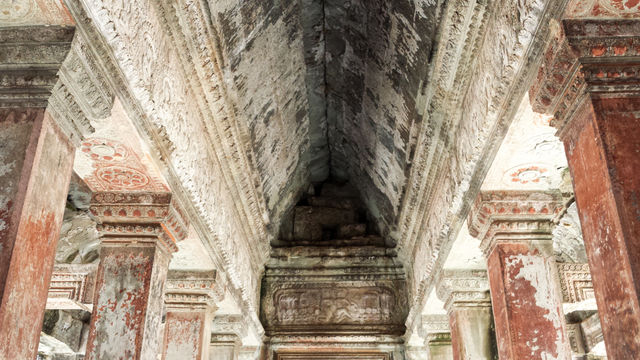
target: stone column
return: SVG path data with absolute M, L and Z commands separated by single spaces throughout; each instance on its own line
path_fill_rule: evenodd
M 163 297 L 169 261 L 172 253 L 178 249 L 174 241 L 184 239 L 186 226 L 182 221 L 182 218 L 171 204 L 171 193 L 132 192 L 128 193 L 115 192 L 93 194 L 90 210 L 99 220 L 98 230 L 101 234 L 101 245 L 100 262 L 96 278 L 94 303 L 86 354 L 86 359 L 156 359 L 159 352 L 161 335 L 159 331 L 163 308 Z
M 216 270 L 202 272 L 188 271 L 169 271 L 165 293 L 166 315 L 164 338 L 163 359 L 168 360 L 209 360 L 209 344 L 211 336 L 211 324 L 215 309 L 214 300 L 215 294 Z
M 570 351 L 569 340 L 566 333 L 559 283 L 552 246 L 552 219 L 562 208 L 563 201 L 559 193 L 551 193 L 507 191 L 503 192 L 484 192 L 480 194 L 470 214 L 470 234 L 482 240 L 481 247 L 488 259 L 487 264 L 499 357 L 503 359 L 570 359 Z
M 573 180 L 576 199 L 598 307 L 609 358 L 614 360 L 640 358 L 640 225 L 638 198 L 640 191 L 640 178 L 637 173 L 640 165 L 640 64 L 637 60 L 640 53 L 640 12 L 636 11 L 633 19 L 593 19 L 565 20 L 562 27 L 546 53 L 545 62 L 536 85 L 530 92 L 535 111 L 554 113 L 553 123 L 559 130 L 559 136 L 564 143 Z
M 450 360 L 454 359 L 451 337 L 451 333 L 433 333 L 428 336 L 426 341 L 428 349 L 428 360 Z
M 238 360 L 240 349 L 242 344 L 241 340 L 247 333 L 247 327 L 241 315 L 217 315 L 214 319 L 212 328 L 212 332 L 210 346 L 210 360 Z
M 0 314 L 0 359 L 32 359 L 36 356 L 54 258 L 64 211 L 74 156 L 74 146 L 46 108 L 52 90 L 58 79 L 56 74 L 69 51 L 74 33 L 73 28 L 53 26 L 49 27 L 12 27 L 0 29 Z
M 428 360 L 453 360 L 453 353 L 448 316 L 443 314 L 444 315 L 424 315 L 422 318 L 422 335 L 425 339 L 425 345 L 427 349 Z
M 492 317 L 488 280 L 486 271 L 471 271 L 459 270 L 455 271 L 445 270 L 441 276 L 437 286 L 438 297 L 445 302 L 445 307 L 449 315 L 451 340 L 453 351 L 453 359 L 458 360 L 494 360 L 493 348 Z

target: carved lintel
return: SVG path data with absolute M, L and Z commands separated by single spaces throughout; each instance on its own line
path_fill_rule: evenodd
M 179 210 L 175 208 L 171 193 L 165 192 L 100 192 L 92 195 L 90 211 L 99 221 L 98 228 L 102 237 L 102 243 L 115 245 L 132 240 L 136 242 L 144 242 L 146 238 L 150 242 L 161 244 L 169 252 L 174 252 L 178 250 L 176 242 L 184 239 L 187 234 L 188 223 Z
M 486 271 L 482 270 L 472 271 L 474 270 L 459 270 L 453 271 L 449 270 L 445 270 L 442 274 L 436 286 L 437 294 L 440 299 L 445 302 L 445 309 L 450 313 L 454 307 L 486 307 L 491 306 L 490 300 L 488 279 Z
M 469 214 L 468 223 L 470 234 L 481 241 L 480 248 L 488 255 L 498 241 L 506 240 L 511 242 L 536 240 L 544 251 L 552 251 L 552 239 L 553 219 L 562 212 L 565 202 L 561 193 L 553 191 L 542 192 L 538 191 L 492 191 L 480 193 L 473 205 Z
M 585 263 L 581 264 L 575 263 L 558 263 L 557 266 L 560 277 L 560 281 L 563 299 L 564 303 L 575 303 L 594 298 L 595 296 L 590 272 L 589 265 Z
M 221 314 L 215 316 L 213 321 L 211 330 L 212 334 L 212 343 L 215 337 L 218 341 L 225 341 L 229 340 L 238 341 L 246 336 L 248 332 L 248 325 L 242 315 L 234 314 Z
M 169 270 L 167 277 L 167 281 L 165 285 L 165 302 L 167 309 L 177 311 L 198 308 L 214 311 L 216 301 L 217 273 L 215 270 L 209 271 L 183 271 Z
M 532 105 L 535 111 L 553 114 L 554 118 L 551 124 L 560 130 L 558 135 L 562 138 L 571 133 L 573 126 L 570 121 L 586 97 L 592 94 L 620 93 L 640 91 L 640 34 L 640 19 L 570 19 L 564 20 L 561 26 L 557 26 L 545 52 L 544 61 L 540 68 L 537 80 L 530 90 Z

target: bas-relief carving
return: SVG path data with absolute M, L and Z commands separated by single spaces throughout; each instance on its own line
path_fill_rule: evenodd
M 598 17 L 607 18 L 632 18 L 640 16 L 640 2 L 632 0 L 574 0 L 569 3 L 565 12 L 565 16 L 572 18 L 593 18 Z
M 371 281 L 352 281 L 335 284 L 329 283 L 267 283 L 262 302 L 262 317 L 267 333 L 295 335 L 320 333 L 335 334 L 381 334 L 398 335 L 404 332 L 403 323 L 406 317 L 407 301 L 400 284 L 396 281 L 384 281 L 372 283 Z
M 341 288 L 293 289 L 287 289 L 277 290 L 274 294 L 274 301 L 277 324 L 287 325 L 294 324 L 351 324 L 384 323 L 392 321 L 392 311 L 397 304 L 393 292 L 387 288 L 367 287 L 356 287 L 352 288 Z

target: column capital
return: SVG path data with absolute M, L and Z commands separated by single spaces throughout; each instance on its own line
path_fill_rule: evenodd
M 90 211 L 97 218 L 99 223 L 97 228 L 101 235 L 103 245 L 114 245 L 132 242 L 142 243 L 147 242 L 160 244 L 164 250 L 170 253 L 178 250 L 176 242 L 184 239 L 187 235 L 188 223 L 169 192 L 100 192 L 92 195 Z
M 213 309 L 220 296 L 219 285 L 217 282 L 218 275 L 215 270 L 207 271 L 187 271 L 169 270 L 167 277 L 167 281 L 165 285 L 165 303 L 167 308 L 173 311 L 190 310 L 200 308 L 209 308 Z
M 444 270 L 439 279 L 436 285 L 437 296 L 445 303 L 445 308 L 449 314 L 456 307 L 487 307 L 491 305 L 490 300 L 488 276 L 486 271 L 482 270 Z
M 104 73 L 98 66 L 94 55 L 88 49 L 87 43 L 80 33 L 75 32 L 75 28 L 67 26 L 34 26 L 0 28 L 0 51 L 3 55 L 0 61 L 0 108 L 47 108 L 55 122 L 72 143 L 78 146 L 83 139 L 94 131 L 89 120 L 103 119 L 110 115 L 114 97 Z
M 72 309 L 91 310 L 95 285 L 95 277 L 98 266 L 97 264 L 55 264 L 50 281 L 46 309 Z
M 450 327 L 449 316 L 445 314 L 430 314 L 428 315 L 422 315 L 422 323 L 421 328 L 418 335 L 426 340 L 431 336 L 435 334 L 448 333 L 450 332 Z
M 230 339 L 236 339 L 239 341 L 248 334 L 248 325 L 242 315 L 236 314 L 221 314 L 214 317 L 212 328 L 212 341 L 213 343 L 215 338 L 218 341 L 226 342 Z
M 537 79 L 529 92 L 534 111 L 553 114 L 552 125 L 558 128 L 560 137 L 564 139 L 571 129 L 581 124 L 571 124 L 571 120 L 588 94 L 604 96 L 608 93 L 640 92 L 640 19 L 600 18 L 598 19 L 566 19 L 560 24 L 556 24 L 544 54 L 543 63 L 540 68 Z
M 552 240 L 553 219 L 561 213 L 565 205 L 565 200 L 560 192 L 554 191 L 486 191 L 480 193 L 472 206 L 468 219 L 469 233 L 481 241 L 480 248 L 488 255 L 498 242 L 505 240 L 511 242 L 539 240 L 543 242 Z

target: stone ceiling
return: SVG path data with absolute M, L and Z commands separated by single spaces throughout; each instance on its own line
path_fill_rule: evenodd
M 357 184 L 362 198 L 383 229 L 395 219 L 406 180 L 412 148 L 415 142 L 412 133 L 413 125 L 420 121 L 417 99 L 427 78 L 427 67 L 437 23 L 436 14 L 438 8 L 433 0 L 364 1 L 360 0 L 273 0 L 269 1 L 209 1 L 211 20 L 219 25 L 222 50 L 227 64 L 227 79 L 232 82 L 239 113 L 247 123 L 268 209 L 276 226 L 281 214 L 292 206 L 300 193 L 310 185 L 330 179 L 348 181 Z

